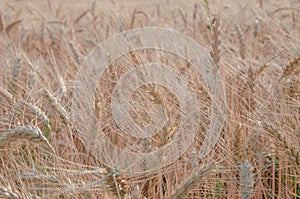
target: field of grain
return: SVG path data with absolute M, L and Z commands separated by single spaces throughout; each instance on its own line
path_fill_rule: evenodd
M 300 0 L 223 0 L 190 0 L 186 1 L 172 0 L 135 1 L 131 0 L 107 0 L 81 1 L 0 0 L 0 198 L 130 198 L 134 199 L 183 198 L 239 198 L 246 199 L 289 198 L 293 199 L 300 198 Z M 148 35 L 151 45 L 158 45 L 164 42 L 171 46 L 182 41 L 174 37 L 160 38 L 164 32 L 188 38 L 195 43 L 179 47 L 173 46 L 178 54 L 168 52 L 160 48 L 126 50 L 127 40 L 123 42 L 110 42 L 116 40 L 116 36 L 132 30 L 155 32 Z M 134 80 L 123 85 L 133 77 L 150 82 L 149 77 L 142 71 L 147 69 L 154 82 L 139 86 L 128 95 L 131 86 L 138 83 Z M 205 64 L 195 64 L 192 51 L 201 46 L 199 59 L 208 60 Z M 127 106 L 128 115 L 114 110 L 122 105 Z M 100 46 L 112 49 L 111 54 L 102 55 Z M 170 73 L 161 75 L 160 71 L 165 65 L 172 69 Z M 205 67 L 211 74 L 210 78 L 204 77 Z M 119 51 L 124 53 L 116 58 L 112 54 Z M 175 80 L 178 76 L 172 74 L 172 70 L 183 79 Z M 118 95 L 129 97 L 124 102 Z M 102 64 L 106 67 L 99 76 Z M 91 63 L 95 68 L 89 69 Z

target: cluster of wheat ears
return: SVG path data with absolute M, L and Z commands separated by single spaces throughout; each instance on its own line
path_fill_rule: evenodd
M 300 198 L 300 192 L 300 2 L 291 0 L 273 1 L 269 0 L 219 1 L 193 1 L 185 2 L 165 0 L 150 4 L 146 2 L 120 1 L 83 3 L 79 9 L 64 4 L 48 0 L 41 5 L 24 2 L 4 1 L 0 4 L 0 198 L 178 198 Z M 148 139 L 140 139 L 132 137 L 121 131 L 115 123 L 110 106 L 112 91 L 121 77 L 128 69 L 150 62 L 156 62 L 172 67 L 188 78 L 188 86 L 198 99 L 194 102 L 201 108 L 200 124 L 194 140 L 187 151 L 175 161 L 159 170 L 151 171 L 152 165 L 144 165 L 148 172 L 132 173 L 118 165 L 108 165 L 103 163 L 102 156 L 109 155 L 113 163 L 118 161 L 118 154 L 113 154 L 108 150 L 95 153 L 97 149 L 97 140 L 107 139 L 117 146 L 138 153 L 147 153 L 158 149 L 171 142 L 180 127 L 180 106 L 177 97 L 161 85 L 146 85 L 140 88 L 132 95 L 130 103 L 130 114 L 137 124 L 144 127 L 149 121 L 149 112 L 151 105 L 158 104 L 164 107 L 164 113 L 169 122 L 159 133 Z M 77 88 L 76 78 L 81 70 L 81 64 L 88 53 L 104 40 L 117 33 L 135 28 L 140 28 L 152 26 L 171 28 L 191 37 L 205 48 L 222 76 L 227 97 L 226 122 L 214 150 L 200 160 L 197 153 L 204 139 L 211 117 L 211 97 L 201 75 L 197 75 L 189 62 L 180 57 L 157 50 L 132 51 L 110 64 L 102 76 L 94 93 L 87 93 L 92 99 L 81 96 L 74 100 L 73 90 Z M 76 100 L 85 103 L 85 100 L 93 100 L 94 110 L 88 116 L 76 111 Z M 96 132 L 84 132 L 78 117 L 86 117 L 93 121 L 97 130 L 101 129 L 101 137 Z M 89 144 L 83 138 L 88 137 L 96 142 Z

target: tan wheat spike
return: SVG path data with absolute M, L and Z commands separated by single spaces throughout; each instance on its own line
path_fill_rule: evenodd
M 183 182 L 181 186 L 177 188 L 174 194 L 169 197 L 171 199 L 180 199 L 187 195 L 189 192 L 190 191 L 197 186 L 204 177 L 210 174 L 214 171 L 215 167 L 215 163 L 213 162 L 203 167 L 198 169 L 195 173 L 196 174 L 191 175 L 187 180 Z
M 11 101 L 13 101 L 13 95 L 7 90 L 1 86 L 0 87 L 0 93 L 3 95 Z
M 24 20 L 17 20 L 11 23 L 6 26 L 5 31 L 7 33 L 9 33 L 12 28 L 22 22 Z
M 288 64 L 284 67 L 284 71 L 282 76 L 281 79 L 289 76 L 295 73 L 297 73 L 297 70 L 300 66 L 300 56 L 298 57 L 297 57 L 293 59 L 290 60 Z
M 244 60 L 246 56 L 246 47 L 245 43 L 244 34 L 240 27 L 236 25 L 235 27 L 237 32 L 240 45 L 240 54 L 242 59 Z
M 141 59 L 136 52 L 131 50 L 129 53 L 132 60 L 136 67 L 137 67 L 142 63 Z
M 41 174 L 37 172 L 33 172 L 35 173 L 22 173 L 18 175 L 18 179 L 23 180 L 27 182 L 31 182 L 31 183 L 35 182 L 48 181 L 54 183 L 59 183 L 63 180 L 61 180 L 54 176 L 50 175 Z
M 60 115 L 64 124 L 67 126 L 69 132 L 73 143 L 74 143 L 78 150 L 84 153 L 87 153 L 88 150 L 87 150 L 85 145 L 81 139 L 81 138 L 74 134 L 73 132 L 77 132 L 75 131 L 77 130 L 71 129 L 70 124 L 70 119 L 68 114 L 64 107 L 60 104 L 58 99 L 54 96 L 53 96 L 49 90 L 45 88 L 44 91 L 45 96 L 47 97 L 52 106 Z
M 264 64 L 257 69 L 254 73 L 253 76 L 254 80 L 264 72 L 262 71 L 264 71 L 271 65 L 267 63 L 265 64 Z
M 253 177 L 253 167 L 250 162 L 246 159 L 242 165 L 241 164 L 240 179 L 240 189 L 241 199 L 250 199 L 252 195 L 253 191 L 253 186 L 254 182 Z
M 221 34 L 221 30 L 220 25 L 221 27 L 220 21 L 220 17 L 219 15 L 216 17 L 214 17 L 211 23 L 213 34 L 212 49 L 211 56 L 217 67 L 218 69 L 219 67 L 219 63 L 221 56 L 220 57 L 221 52 L 220 48 L 221 46 L 221 41 L 220 36 Z
M 300 174 L 300 154 L 298 150 L 298 149 L 291 145 L 291 144 L 287 139 L 287 137 L 283 135 L 270 124 L 268 124 L 264 122 L 262 122 L 261 125 L 262 126 L 264 130 L 271 134 L 277 141 L 277 143 L 280 147 L 284 149 L 289 159 L 293 161 L 297 167 L 297 173 Z
M 21 58 L 17 58 L 15 61 L 13 68 L 12 80 L 11 85 L 11 89 L 13 93 L 13 94 L 17 93 L 17 86 L 18 78 L 20 70 L 21 64 L 22 64 L 22 60 Z
M 0 32 L 2 32 L 4 28 L 2 16 L 2 13 L 0 9 Z
M 90 10 L 87 10 L 83 12 L 80 16 L 75 19 L 73 24 L 75 25 L 86 15 L 87 15 L 88 12 L 90 12 Z
M 99 88 L 96 88 L 95 95 L 95 101 L 94 105 L 95 107 L 95 111 L 96 121 L 101 120 L 102 115 L 101 117 L 102 102 L 102 98 L 100 93 Z
M 68 125 L 70 121 L 67 112 L 64 108 L 59 102 L 56 97 L 53 96 L 49 90 L 45 88 L 44 91 L 45 96 L 46 96 L 51 104 L 56 110 L 57 111 L 59 112 L 62 118 L 64 123 L 67 125 Z
M 57 92 L 57 96 L 59 97 L 60 96 L 65 96 L 67 92 L 67 89 L 65 85 L 64 81 L 62 77 L 59 73 L 58 66 L 55 59 L 53 52 L 51 50 L 50 55 L 51 53 L 51 59 L 53 63 L 55 73 L 57 77 L 59 88 Z
M 46 137 L 44 137 L 42 133 L 37 127 L 33 127 L 28 125 L 25 126 L 21 126 L 7 132 L 3 133 L 0 134 L 0 147 L 2 148 L 6 145 L 16 140 L 21 139 L 26 139 L 34 143 L 43 142 L 47 144 L 54 153 L 55 151 L 54 149 L 49 142 Z
M 70 44 L 69 45 L 72 53 L 74 57 L 77 64 L 81 64 L 81 57 L 82 57 L 80 52 L 79 51 L 76 47 L 73 41 L 72 41 L 68 43 Z
M 50 121 L 46 114 L 38 107 L 34 105 L 31 103 L 27 103 L 28 106 L 35 112 L 36 116 L 40 119 L 46 124 L 49 129 L 50 129 Z
M 136 15 L 136 7 L 134 10 L 131 18 L 130 29 L 133 29 L 134 24 Z
M 106 169 L 104 178 L 106 183 L 107 183 L 107 188 L 120 199 L 124 199 L 126 192 L 126 183 L 125 179 L 122 178 L 122 174 L 118 169 L 114 168 L 109 168 L 111 169 Z
M 4 187 L 0 187 L 0 198 L 7 199 L 17 199 L 21 197 L 17 194 L 13 192 L 9 189 Z

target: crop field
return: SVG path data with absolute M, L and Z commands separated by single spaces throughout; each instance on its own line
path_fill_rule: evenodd
M 136 1 L 132 0 L 80 0 L 76 1 L 26 0 L 0 0 L 0 198 L 42 198 L 165 199 L 222 198 L 239 199 L 300 198 L 300 0 L 295 0 L 173 0 Z

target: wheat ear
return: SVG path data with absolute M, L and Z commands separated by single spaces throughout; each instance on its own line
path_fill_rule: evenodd
M 240 189 L 241 199 L 250 199 L 252 195 L 253 189 L 253 166 L 248 162 L 247 158 L 241 166 L 240 177 Z
M 283 135 L 276 129 L 270 124 L 268 124 L 264 122 L 262 122 L 261 125 L 266 132 L 270 133 L 270 135 L 276 139 L 279 146 L 284 149 L 285 152 L 291 161 L 292 160 L 297 166 L 297 173 L 300 174 L 300 154 L 297 148 L 291 145 L 291 144 L 287 139 L 287 137 Z
M 245 59 L 246 55 L 246 47 L 245 43 L 244 34 L 240 27 L 236 25 L 236 30 L 237 32 L 240 45 L 240 55 L 243 60 Z
M 50 121 L 48 117 L 40 108 L 36 106 L 31 103 L 27 103 L 28 106 L 33 110 L 37 117 L 43 121 L 46 126 L 47 124 L 47 126 L 50 130 Z
M 2 16 L 2 13 L 0 9 L 0 32 L 2 32 L 4 28 Z
M 104 178 L 108 188 L 114 195 L 118 197 L 118 199 L 124 199 L 126 192 L 126 182 L 124 178 L 123 179 L 122 174 L 118 169 L 114 168 L 108 168 L 110 169 L 106 169 Z
M 16 199 L 20 198 L 18 194 L 14 193 L 10 190 L 9 189 L 4 187 L 0 187 L 0 198 L 7 199 Z
M 194 174 L 181 184 L 181 186 L 177 188 L 174 194 L 169 197 L 171 199 L 180 199 L 187 195 L 189 192 L 190 191 L 198 185 L 203 178 L 211 173 L 212 173 L 215 168 L 215 163 L 213 162 L 197 170 Z
M 221 41 L 220 37 L 221 33 L 220 23 L 220 19 L 219 15 L 216 17 L 214 17 L 211 24 L 213 33 L 212 49 L 211 56 L 217 67 L 218 68 L 219 68 L 219 64 L 221 51 L 220 49 L 221 45 Z
M 42 133 L 37 127 L 33 127 L 28 125 L 24 126 L 21 126 L 7 132 L 3 133 L 0 134 L 0 147 L 3 148 L 4 148 L 4 146 L 16 140 L 21 139 L 25 139 L 29 140 L 34 143 L 42 142 L 46 143 L 53 152 L 55 152 L 54 148 L 53 148 L 49 142 L 46 137 L 44 137 Z
M 284 67 L 284 71 L 283 74 L 280 79 L 287 77 L 293 74 L 297 73 L 297 70 L 300 66 L 300 56 L 298 57 L 297 57 L 293 59 L 290 60 L 288 64 Z
M 45 96 L 47 97 L 53 108 L 54 108 L 60 113 L 61 117 L 63 120 L 64 124 L 68 125 L 70 121 L 67 112 L 64 107 L 60 104 L 58 99 L 54 96 L 52 94 L 49 90 L 45 88 L 44 91 Z
M 1 86 L 0 87 L 0 92 L 3 96 L 4 94 L 4 98 L 5 97 L 11 101 L 13 101 L 13 95 L 7 90 Z

